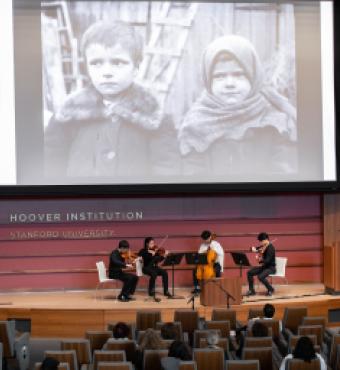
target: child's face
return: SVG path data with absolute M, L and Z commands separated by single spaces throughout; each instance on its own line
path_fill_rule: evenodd
M 212 77 L 211 90 L 212 94 L 219 98 L 223 102 L 227 105 L 230 105 L 242 102 L 247 98 L 251 90 L 251 84 L 246 75 L 244 71 L 237 61 L 230 59 L 232 60 L 221 60 L 216 63 L 212 72 Z
M 128 51 L 121 47 L 120 44 L 108 48 L 100 44 L 90 44 L 87 48 L 85 52 L 88 73 L 93 85 L 102 96 L 107 99 L 113 98 L 128 88 L 132 83 L 136 75 L 137 70 Z

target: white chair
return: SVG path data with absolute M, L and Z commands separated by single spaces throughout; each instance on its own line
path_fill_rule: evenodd
M 143 259 L 141 257 L 137 257 L 135 261 L 136 273 L 136 274 L 138 277 L 142 277 L 144 275 L 142 270 L 143 268 Z
M 276 272 L 277 273 L 273 274 L 268 275 L 272 278 L 277 277 L 283 278 L 285 281 L 286 285 L 288 285 L 288 282 L 286 276 L 286 270 L 287 260 L 289 260 L 285 257 L 277 257 L 275 258 L 276 266 Z
M 100 262 L 96 262 L 96 265 L 98 273 L 99 282 L 96 287 L 95 297 L 97 300 L 97 295 L 98 289 L 106 283 L 113 283 L 117 281 L 115 279 L 107 278 L 107 274 L 105 265 L 103 261 L 98 261 Z

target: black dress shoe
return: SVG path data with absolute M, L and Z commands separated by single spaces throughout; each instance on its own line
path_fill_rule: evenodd
M 246 296 L 249 296 L 247 297 L 252 296 L 256 295 L 256 292 L 254 290 L 249 290 L 248 292 L 247 290 Z
M 268 290 L 266 294 L 266 296 L 272 296 L 274 292 L 274 290 Z
M 172 294 L 168 291 L 164 293 L 164 296 L 170 299 L 173 298 Z
M 121 296 L 118 296 L 118 300 L 121 302 L 128 302 L 131 300 L 129 298 L 123 295 L 119 295 Z

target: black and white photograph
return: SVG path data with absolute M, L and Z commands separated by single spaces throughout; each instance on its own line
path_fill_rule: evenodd
M 65 2 L 42 2 L 41 22 L 44 129 L 44 174 L 47 180 L 57 178 L 69 183 L 156 183 L 289 181 L 299 170 L 299 150 L 300 140 L 298 94 L 296 66 L 296 14 L 293 3 L 232 3 L 79 1 Z

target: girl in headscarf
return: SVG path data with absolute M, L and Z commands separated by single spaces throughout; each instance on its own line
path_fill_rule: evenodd
M 278 174 L 288 174 L 296 171 L 296 110 L 286 99 L 264 83 L 264 74 L 260 60 L 252 44 L 244 38 L 236 35 L 228 35 L 215 40 L 208 46 L 203 55 L 202 72 L 205 89 L 186 115 L 179 131 L 179 141 L 181 153 L 184 157 L 183 164 L 183 175 L 197 175 L 209 173 L 217 178 L 225 179 L 226 174 L 233 175 L 238 174 L 240 180 L 252 174 L 264 174 L 269 177 Z

